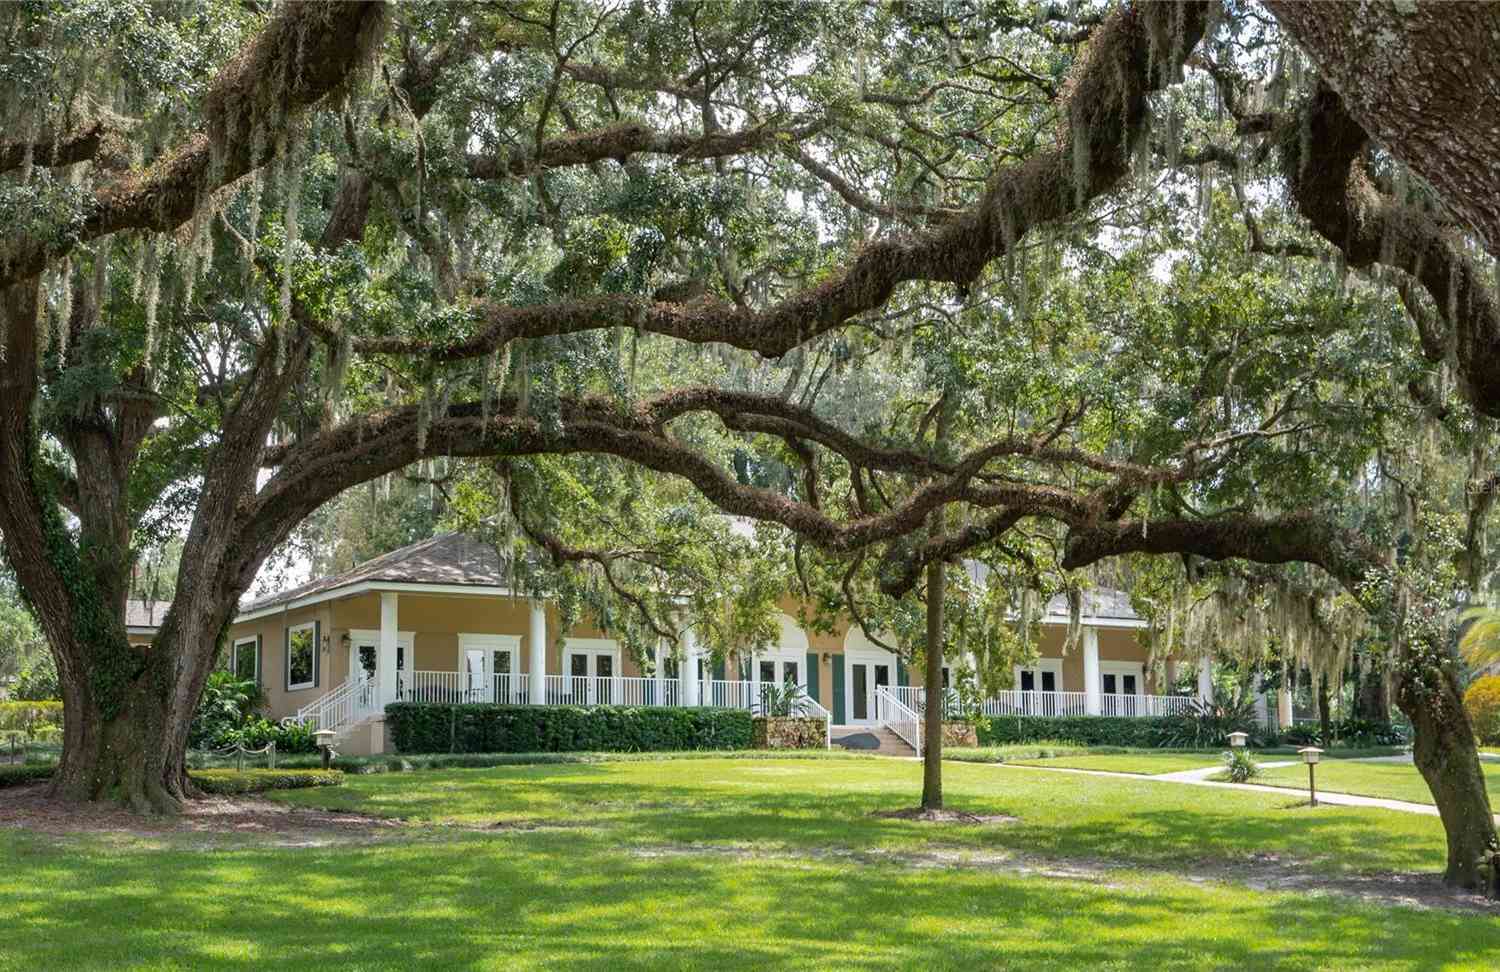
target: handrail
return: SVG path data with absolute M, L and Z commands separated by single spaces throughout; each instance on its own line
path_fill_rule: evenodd
M 912 747 L 919 756 L 923 753 L 922 723 L 919 714 L 901 701 L 884 686 L 877 686 L 875 691 L 876 721 L 878 725 L 888 728 Z
M 297 724 L 308 725 L 311 721 L 313 730 L 337 730 L 353 722 L 364 713 L 374 708 L 373 690 L 376 683 L 374 678 L 362 671 L 361 677 L 346 682 L 317 699 L 300 708 L 295 715 L 282 720 L 281 724 L 286 728 Z
M 807 695 L 801 695 L 795 704 L 800 711 L 816 718 L 821 717 L 825 723 L 825 748 L 831 749 L 831 735 L 832 713 L 814 698 Z

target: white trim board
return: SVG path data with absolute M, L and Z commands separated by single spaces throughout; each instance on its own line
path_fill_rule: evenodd
M 529 600 L 508 588 L 494 585 L 433 584 L 415 582 L 361 581 L 328 589 L 237 614 L 232 623 L 242 623 L 281 613 L 300 609 L 318 603 L 375 592 L 383 592 L 501 597 L 522 600 Z

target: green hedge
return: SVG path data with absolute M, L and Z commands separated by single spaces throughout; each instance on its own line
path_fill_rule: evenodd
M 445 753 L 634 752 L 749 749 L 751 742 L 751 714 L 744 710 L 718 708 L 531 706 L 488 704 L 457 704 L 398 703 L 386 706 L 386 732 L 398 753 Z
M 9 701 L 0 703 L 0 731 L 19 731 L 32 738 L 49 731 L 60 731 L 63 725 L 63 703 L 59 701 Z
M 988 726 L 980 726 L 979 741 L 981 746 L 1042 742 L 1061 742 L 1095 746 L 1157 748 L 1171 744 L 1173 728 L 1181 724 L 1176 717 L 1122 717 L 1078 716 L 1072 717 L 998 716 L 988 718 Z
M 221 769 L 191 771 L 190 776 L 194 783 L 206 793 L 226 795 L 253 793 L 267 791 L 343 785 L 343 773 L 336 770 L 306 769 L 248 769 L 244 771 Z
M 55 766 L 51 764 L 13 764 L 11 765 L 0 765 L 0 789 L 48 779 L 52 776 Z

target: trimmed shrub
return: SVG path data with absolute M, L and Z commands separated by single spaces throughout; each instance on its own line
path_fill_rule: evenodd
M 386 707 L 386 733 L 399 753 L 445 753 L 635 752 L 748 749 L 751 745 L 751 714 L 745 710 L 715 708 L 534 706 L 529 705 L 396 703 Z
M 0 731 L 17 731 L 32 739 L 61 730 L 63 725 L 63 703 L 59 701 L 13 701 L 0 703 Z
M 1230 782 L 1239 783 L 1244 783 L 1259 775 L 1261 769 L 1248 749 L 1235 749 L 1223 753 L 1226 770 L 1226 777 Z
M 0 789 L 50 779 L 55 769 L 54 764 L 16 764 L 14 765 L 0 765 Z
M 193 782 L 206 793 L 225 795 L 254 793 L 267 791 L 343 785 L 343 772 L 336 770 L 308 769 L 249 769 L 242 771 L 224 769 L 192 770 L 190 775 Z
M 1500 676 L 1491 675 L 1480 678 L 1470 685 L 1464 696 L 1464 704 L 1475 732 L 1481 743 L 1488 745 L 1500 744 Z
M 1056 742 L 1095 746 L 1158 748 L 1168 746 L 1178 727 L 1178 719 L 1169 716 L 1140 718 L 1136 717 L 1075 716 L 1065 717 L 1017 716 L 993 716 L 988 719 L 988 724 L 980 727 L 979 742 L 981 746 L 990 746 L 1023 743 Z

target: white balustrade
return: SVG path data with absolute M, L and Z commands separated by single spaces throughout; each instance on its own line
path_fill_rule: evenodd
M 361 670 L 359 677 L 348 681 L 311 703 L 299 709 L 295 715 L 281 721 L 283 725 L 303 724 L 313 731 L 324 730 L 337 731 L 375 713 L 379 709 L 377 681 Z
M 922 717 L 913 709 L 902 702 L 887 687 L 878 686 L 875 691 L 875 720 L 878 725 L 888 728 L 905 741 L 920 755 L 923 751 Z

